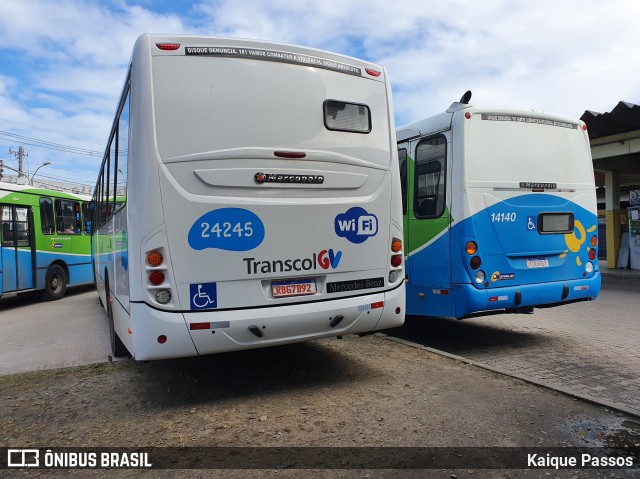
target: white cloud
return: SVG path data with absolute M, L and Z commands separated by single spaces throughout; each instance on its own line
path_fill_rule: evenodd
M 470 88 L 473 92 L 473 105 L 535 108 L 578 117 L 586 110 L 610 111 L 620 99 L 640 104 L 640 63 L 634 57 L 640 34 L 633 21 L 640 15 L 640 3 L 635 0 L 581 0 L 522 2 L 508 0 L 466 1 L 382 0 L 269 0 L 210 0 L 197 3 L 143 0 L 1 0 L 0 13 L 0 117 L 72 137 L 101 142 L 106 138 L 134 41 L 141 32 L 170 33 L 198 33 L 263 39 L 312 46 L 366 59 L 385 65 L 391 76 L 398 125 L 440 112 Z M 87 158 L 84 162 L 95 169 L 98 160 Z M 0 157 L 8 145 L 0 140 Z M 0 122 L 0 130 L 6 130 L 10 124 Z M 41 137 L 36 129 L 27 136 Z

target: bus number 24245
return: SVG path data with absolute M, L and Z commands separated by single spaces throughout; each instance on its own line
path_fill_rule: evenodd
M 233 236 L 242 237 L 251 237 L 253 234 L 252 222 L 245 222 L 244 225 L 237 223 L 233 225 L 229 222 L 217 223 L 211 226 L 208 222 L 202 222 L 200 225 L 202 229 L 201 236 L 204 238 L 208 238 L 212 236 L 229 238 Z

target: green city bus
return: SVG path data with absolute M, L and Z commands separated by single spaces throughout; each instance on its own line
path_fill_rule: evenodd
M 0 215 L 2 226 L 0 233 L 0 296 L 31 291 L 40 291 L 44 300 L 57 300 L 64 296 L 67 286 L 93 283 L 93 271 L 91 257 L 91 198 L 87 196 L 17 184 L 0 182 Z

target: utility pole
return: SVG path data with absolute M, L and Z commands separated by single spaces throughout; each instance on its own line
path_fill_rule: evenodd
M 18 178 L 25 176 L 23 170 L 23 160 L 25 156 L 28 156 L 28 154 L 21 145 L 20 147 L 19 145 L 18 151 L 12 150 L 10 147 L 10 154 L 12 154 L 16 156 L 18 160 Z

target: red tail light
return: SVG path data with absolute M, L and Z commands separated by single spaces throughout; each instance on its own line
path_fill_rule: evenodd
M 592 248 L 593 249 L 589 249 L 588 256 L 590 260 L 595 260 L 596 256 L 596 250 Z
M 402 255 L 393 255 L 391 258 L 391 264 L 393 267 L 397 267 L 401 266 L 402 262 Z
M 173 51 L 178 49 L 180 48 L 180 44 L 176 43 L 156 43 L 157 48 L 161 50 L 169 51 Z
M 149 281 L 153 284 L 157 286 L 164 282 L 165 276 L 163 275 L 165 274 L 160 271 L 152 271 L 149 275 Z

